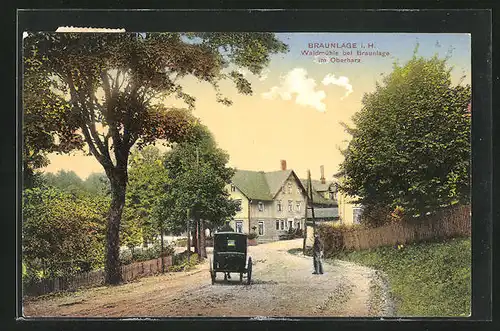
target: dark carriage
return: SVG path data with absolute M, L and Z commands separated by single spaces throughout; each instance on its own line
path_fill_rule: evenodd
M 210 272 L 213 285 L 214 284 L 217 276 L 217 272 L 222 272 L 225 277 L 230 273 L 240 273 L 240 282 L 243 282 L 243 275 L 247 273 L 247 284 L 250 284 L 252 272 L 252 260 L 250 256 L 247 263 L 247 235 L 245 234 L 234 232 L 220 232 L 214 234 L 213 258 L 210 262 Z

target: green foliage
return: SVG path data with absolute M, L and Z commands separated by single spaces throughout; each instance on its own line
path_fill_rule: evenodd
M 169 188 L 169 181 L 168 174 L 163 164 L 163 158 L 159 149 L 154 146 L 148 146 L 140 150 L 136 149 L 132 151 L 129 162 L 129 178 L 126 202 L 126 210 L 124 216 L 124 220 L 129 230 L 139 227 L 142 235 L 146 240 L 150 241 L 165 229 L 164 219 L 153 218 L 153 210 L 158 203 L 158 198 L 168 192 Z M 130 239 L 123 236 L 123 242 L 126 246 Z M 137 232 L 134 229 L 133 234 Z
M 87 197 L 77 197 L 53 188 L 36 188 L 24 190 L 23 195 L 23 218 L 22 231 L 23 261 L 27 269 L 27 274 L 42 272 L 44 276 L 57 276 L 71 274 L 82 270 L 82 262 L 86 262 L 90 268 L 98 268 L 103 266 L 104 251 L 105 211 L 109 202 L 102 199 Z
M 180 99 L 191 109 L 195 106 L 195 98 L 184 92 L 181 78 L 189 76 L 212 85 L 217 93 L 217 101 L 227 105 L 232 103 L 220 93 L 218 85 L 221 80 L 232 80 L 240 93 L 248 94 L 252 92 L 248 81 L 235 71 L 227 73 L 226 69 L 232 66 L 248 68 L 252 73 L 259 73 L 268 63 L 270 54 L 286 51 L 287 47 L 271 33 L 140 33 L 100 34 L 73 33 L 29 33 L 23 40 L 23 77 L 24 131 L 23 168 L 28 178 L 34 170 L 47 164 L 46 153 L 55 151 L 66 153 L 76 150 L 88 150 L 103 167 L 111 185 L 111 199 L 107 240 L 106 283 L 116 284 L 120 281 L 119 256 L 119 232 L 128 178 L 127 169 L 130 150 L 135 145 L 140 148 L 153 144 L 160 139 L 169 143 L 191 141 L 196 138 L 198 121 L 189 110 L 165 106 L 168 97 Z
M 342 259 L 362 264 L 385 272 L 388 276 L 392 294 L 397 300 L 398 316 L 469 316 L 470 312 L 471 290 L 471 243 L 469 238 L 458 238 L 443 242 L 411 244 L 399 249 L 395 247 L 385 247 L 372 250 L 354 252 L 345 254 Z
M 106 196 L 110 196 L 110 183 L 108 178 L 105 173 L 91 173 L 85 180 L 83 183 L 83 186 L 86 192 L 92 195 Z
M 165 245 L 163 250 L 163 254 L 161 254 L 161 246 L 159 242 L 155 242 L 153 246 L 148 248 L 135 248 L 127 250 L 123 250 L 120 254 L 120 261 L 122 265 L 126 265 L 132 263 L 146 261 L 160 258 L 162 256 L 174 256 L 175 252 L 175 249 L 173 245 Z
M 354 128 L 345 127 L 353 137 L 344 153 L 345 159 L 341 166 L 340 175 L 344 176 L 340 189 L 349 195 L 359 197 L 363 206 L 381 206 L 393 209 L 400 205 L 408 214 L 422 214 L 435 208 L 469 200 L 470 196 L 470 159 L 471 155 L 470 134 L 470 118 L 467 109 L 471 99 L 471 86 L 451 86 L 450 71 L 445 61 L 435 57 L 428 59 L 415 56 L 403 66 L 395 65 L 392 73 L 385 77 L 377 86 L 375 91 L 362 97 L 363 108 L 353 117 Z
M 230 199 L 229 194 L 225 189 L 226 185 L 230 183 L 234 170 L 226 166 L 229 158 L 226 152 L 218 148 L 212 136 L 206 127 L 200 126 L 199 141 L 177 144 L 166 156 L 165 165 L 170 181 L 170 190 L 161 196 L 154 214 L 157 219 L 168 220 L 167 227 L 173 233 L 184 231 L 187 218 L 209 221 L 208 225 L 214 227 L 221 224 L 230 217 L 234 216 L 238 207 L 237 202 Z
M 189 261 L 187 257 L 188 256 L 188 252 L 186 250 L 185 252 L 178 254 L 174 255 L 173 262 L 173 264 L 169 270 L 175 272 L 182 271 L 186 271 L 190 270 L 200 263 L 200 260 L 198 254 L 194 253 L 190 253 L 189 256 Z

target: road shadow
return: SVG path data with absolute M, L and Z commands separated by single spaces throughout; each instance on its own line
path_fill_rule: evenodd
M 256 285 L 261 285 L 265 284 L 270 285 L 276 285 L 280 284 L 278 282 L 274 280 L 270 280 L 252 279 L 250 284 L 247 284 L 247 280 L 245 277 L 241 283 L 239 280 L 239 276 L 238 278 L 225 280 L 221 278 L 222 279 L 217 279 L 215 280 L 214 285 L 230 286 L 235 286 Z

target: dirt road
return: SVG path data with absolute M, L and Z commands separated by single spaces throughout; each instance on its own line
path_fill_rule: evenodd
M 281 317 L 326 316 L 336 317 L 347 316 L 393 316 L 392 304 L 387 293 L 387 287 L 380 274 L 371 269 L 347 262 L 339 261 L 324 265 L 325 275 L 313 275 L 312 258 L 291 254 L 288 250 L 301 247 L 302 240 L 281 241 L 249 247 L 249 254 L 252 258 L 254 265 L 251 285 L 243 285 L 239 283 L 239 275 L 234 274 L 232 282 L 224 282 L 222 275 L 218 275 L 218 284 L 211 285 L 208 262 L 189 272 L 170 273 L 165 275 L 144 278 L 132 283 L 114 287 L 101 287 L 47 299 L 24 302 L 24 316 L 133 317 L 207 316 L 222 317 L 230 316 L 249 317 Z

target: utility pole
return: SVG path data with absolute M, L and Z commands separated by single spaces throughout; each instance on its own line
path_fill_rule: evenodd
M 312 187 L 311 174 L 309 169 L 308 172 L 308 188 L 310 200 L 310 206 L 312 218 L 313 230 L 313 237 L 315 237 L 316 233 L 316 226 L 315 219 L 314 208 L 313 203 L 314 205 L 313 196 L 313 191 Z

